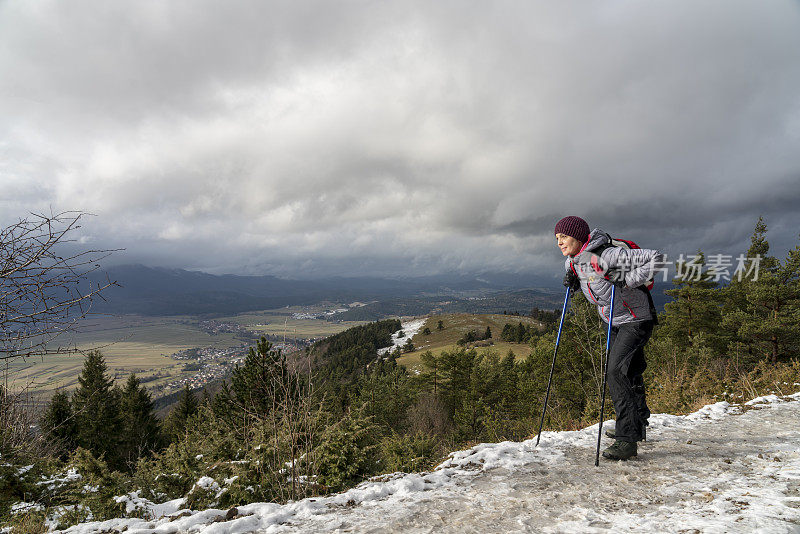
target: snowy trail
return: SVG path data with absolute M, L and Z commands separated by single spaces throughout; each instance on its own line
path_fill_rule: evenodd
M 268 503 L 256 503 L 239 507 L 229 520 L 225 510 L 179 511 L 181 502 L 158 506 L 175 508 L 154 520 L 122 519 L 78 525 L 67 530 L 76 534 L 95 532 L 236 534 L 254 532 L 277 533 L 440 533 L 538 532 L 553 533 L 661 532 L 702 533 L 800 533 L 800 392 L 783 401 L 774 396 L 756 399 L 743 407 L 722 402 L 708 406 L 688 416 L 652 415 L 647 442 L 640 444 L 638 457 L 627 462 L 602 461 L 599 467 L 593 466 L 597 426 L 574 432 L 545 432 L 537 449 L 533 441 L 483 444 L 455 453 L 431 473 L 389 475 L 384 482 L 370 481 L 341 494 L 280 505 Z
M 640 448 L 639 457 L 628 462 L 603 462 L 595 468 L 593 447 L 567 446 L 561 462 L 533 460 L 516 468 L 497 468 L 456 478 L 453 484 L 398 500 L 370 502 L 303 519 L 302 523 L 273 530 L 277 532 L 390 532 L 416 533 L 447 532 L 459 533 L 514 532 L 700 532 L 705 533 L 800 532 L 800 402 L 758 405 L 741 415 L 701 419 L 694 424 L 657 427 Z

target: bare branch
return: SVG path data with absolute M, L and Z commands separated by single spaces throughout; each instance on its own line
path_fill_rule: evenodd
M 80 227 L 79 221 L 89 213 L 75 211 L 48 214 L 34 214 L 0 230 L 0 360 L 77 352 L 77 347 L 57 344 L 58 340 L 77 332 L 80 322 L 90 311 L 95 298 L 104 299 L 103 292 L 117 283 L 107 278 L 104 282 L 92 282 L 89 275 L 100 271 L 99 262 L 109 256 L 114 250 L 90 250 L 76 251 L 64 245 L 77 242 L 72 236 Z

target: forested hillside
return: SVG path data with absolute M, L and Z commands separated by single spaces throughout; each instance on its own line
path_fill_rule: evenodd
M 536 432 L 554 348 L 556 325 L 548 321 L 546 330 L 533 332 L 509 315 L 509 329 L 491 334 L 517 344 L 530 356 L 517 358 L 514 353 L 479 353 L 468 344 L 439 353 L 424 353 L 419 375 L 398 364 L 393 353 L 381 358 L 377 350 L 390 344 L 389 336 L 402 326 L 399 320 L 379 321 L 336 334 L 290 360 L 262 339 L 215 397 L 197 399 L 188 391 L 165 421 L 156 420 L 148 392 L 132 376 L 124 388 L 114 387 L 107 375 L 101 353 L 88 354 L 78 390 L 57 394 L 41 420 L 42 434 L 32 434 L 28 425 L 4 423 L 0 448 L 0 518 L 17 533 L 45 521 L 62 526 L 82 521 L 143 513 L 133 504 L 184 499 L 186 508 L 229 508 L 251 502 L 277 502 L 340 491 L 376 474 L 427 469 L 454 450 L 479 441 L 521 440 Z M 800 374 L 800 245 L 781 260 L 770 256 L 765 226 L 759 221 L 747 257 L 761 256 L 759 275 L 721 286 L 709 281 L 700 253 L 694 266 L 702 275 L 699 280 L 679 279 L 647 349 L 648 404 L 653 412 L 686 413 L 712 401 L 796 391 Z M 581 297 L 575 298 L 564 330 L 545 426 L 549 429 L 575 429 L 598 421 L 604 329 L 595 308 Z M 3 392 L 3 421 L 24 421 L 25 413 Z M 132 492 L 135 498 L 114 499 Z

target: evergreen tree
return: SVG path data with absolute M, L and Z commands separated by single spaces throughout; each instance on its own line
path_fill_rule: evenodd
M 472 378 L 472 371 L 478 354 L 475 349 L 468 349 L 462 348 L 451 351 L 443 351 L 438 359 L 439 374 L 441 378 L 440 384 L 443 399 L 451 415 L 462 408 L 463 404 L 470 401 Z
M 393 431 L 401 431 L 406 424 L 405 415 L 414 400 L 414 393 L 410 385 L 410 376 L 405 367 L 400 366 L 395 362 L 381 361 L 371 368 L 371 372 L 361 375 L 356 385 L 354 404 L 378 426 L 382 434 L 387 434 Z
M 188 421 L 193 416 L 198 412 L 199 404 L 195 394 L 187 384 L 184 388 L 178 404 L 170 413 L 165 422 L 166 429 L 172 441 L 178 441 L 185 435 Z
M 442 320 L 438 320 L 437 325 L 437 330 L 440 331 L 444 329 L 443 321 Z
M 487 327 L 484 334 L 483 339 L 489 339 L 493 336 L 492 335 L 491 329 L 488 325 Z
M 723 292 L 724 300 L 720 332 L 731 346 L 744 346 L 748 354 L 754 358 L 757 358 L 751 338 L 743 337 L 740 329 L 743 322 L 747 321 L 748 311 L 748 305 L 747 294 L 753 281 L 753 273 L 756 269 L 760 272 L 763 264 L 764 269 L 775 268 L 776 259 L 768 257 L 769 244 L 766 238 L 767 227 L 762 217 L 759 217 L 750 239 L 751 243 L 744 257 L 745 261 L 740 267 L 741 271 L 737 272 Z M 755 261 L 759 262 L 756 266 Z
M 789 252 L 780 273 L 780 280 L 786 292 L 786 299 L 785 320 L 783 327 L 787 331 L 784 336 L 787 355 L 794 357 L 800 356 L 800 243 Z
M 800 291 L 798 287 L 798 257 L 800 251 L 797 247 L 791 251 L 783 265 L 775 258 L 767 255 L 769 246 L 765 238 L 756 243 L 759 255 L 763 253 L 757 279 L 749 279 L 744 287 L 745 303 L 745 313 L 739 315 L 742 319 L 738 332 L 740 338 L 747 340 L 755 353 L 775 363 L 781 357 L 789 357 L 796 354 L 796 350 L 800 328 L 798 307 L 800 303 Z
M 430 351 L 426 351 L 421 354 L 421 362 L 426 370 L 422 372 L 421 376 L 423 380 L 429 383 L 434 394 L 438 393 L 439 379 L 439 359 Z
M 119 451 L 121 423 L 119 404 L 120 390 L 113 386 L 113 380 L 106 375 L 107 368 L 102 354 L 98 351 L 91 351 L 87 353 L 82 372 L 78 379 L 79 386 L 72 396 L 72 408 L 77 429 L 77 444 L 93 453 L 97 458 L 104 457 L 109 466 L 116 468 L 121 467 Z
M 514 432 L 512 421 L 515 415 L 518 392 L 518 377 L 513 353 L 509 353 L 501 359 L 498 355 L 490 353 L 477 358 L 473 371 L 472 388 L 474 392 L 473 396 L 477 402 L 472 402 L 477 411 L 474 415 L 468 412 L 471 417 L 462 417 L 462 421 L 470 421 L 469 429 L 479 439 L 499 440 L 511 437 Z
M 527 335 L 528 331 L 523 323 L 520 321 L 516 328 L 516 335 L 515 340 L 517 343 L 521 343 L 525 342 L 528 336 Z
M 122 392 L 120 405 L 122 418 L 121 453 L 124 462 L 129 466 L 133 466 L 140 457 L 149 455 L 160 448 L 162 444 L 161 428 L 154 412 L 152 399 L 145 387 L 141 385 L 135 374 L 131 374 Z
M 320 446 L 315 450 L 315 460 L 318 471 L 318 482 L 333 491 L 337 491 L 353 485 L 374 474 L 379 469 L 377 435 L 372 418 L 356 412 L 348 412 L 336 422 L 326 427 L 322 433 Z
M 703 333 L 705 338 L 711 340 L 720 350 L 724 348 L 717 333 L 721 317 L 721 295 L 716 289 L 718 282 L 713 280 L 715 274 L 706 268 L 705 256 L 700 250 L 691 260 L 679 260 L 676 265 L 676 276 L 673 280 L 674 289 L 664 292 L 675 300 L 665 305 L 665 313 L 660 331 L 664 335 L 670 336 L 677 344 L 692 343 L 699 333 Z
M 277 408 L 286 398 L 291 396 L 293 389 L 289 371 L 285 357 L 280 350 L 273 350 L 271 343 L 262 337 L 255 349 L 250 348 L 248 355 L 242 365 L 235 368 L 232 373 L 230 384 L 230 389 L 224 388 L 220 395 L 233 407 L 234 411 L 240 415 L 248 414 L 253 417 L 264 417 Z M 344 360 L 344 364 L 353 365 L 353 360 Z M 352 372 L 349 368 L 343 372 Z
M 503 328 L 501 332 L 501 339 L 504 341 L 511 342 L 515 341 L 516 337 L 514 327 L 510 323 L 506 323 Z
M 765 359 L 775 362 L 782 355 L 790 355 L 796 339 L 793 329 L 797 296 L 793 288 L 793 263 L 791 254 L 783 267 L 777 258 L 769 255 L 770 246 L 766 236 L 767 226 L 761 217 L 756 224 L 743 268 L 743 275 L 737 274 L 725 292 L 725 305 L 723 312 L 722 328 L 738 354 L 738 347 L 744 347 L 751 360 Z
M 46 409 L 41 418 L 41 428 L 46 437 L 51 441 L 61 450 L 61 456 L 64 460 L 76 446 L 77 430 L 72 408 L 68 394 L 62 390 L 58 390 L 53 396 L 48 404 Z
M 528 343 L 538 334 L 538 330 L 536 326 L 532 325 L 525 325 L 520 321 L 515 325 L 508 323 L 505 324 L 501 333 L 501 339 L 505 341 L 516 343 Z

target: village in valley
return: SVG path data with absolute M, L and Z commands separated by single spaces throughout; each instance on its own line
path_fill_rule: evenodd
M 149 388 L 155 397 L 166 396 L 181 390 L 187 386 L 193 390 L 200 389 L 213 382 L 227 377 L 233 369 L 244 361 L 250 349 L 262 336 L 271 343 L 274 349 L 281 350 L 285 355 L 304 349 L 326 335 L 308 335 L 314 333 L 306 328 L 302 329 L 303 337 L 298 337 L 296 323 L 300 321 L 309 322 L 323 322 L 329 324 L 341 324 L 336 330 L 344 330 L 350 324 L 335 320 L 335 316 L 354 308 L 366 306 L 359 301 L 348 304 L 331 306 L 326 304 L 290 309 L 282 321 L 273 319 L 271 324 L 267 319 L 251 324 L 245 324 L 231 320 L 203 319 L 196 323 L 199 329 L 211 336 L 223 334 L 234 334 L 236 339 L 243 341 L 240 345 L 225 348 L 213 347 L 195 347 L 180 350 L 171 354 L 170 358 L 184 363 L 182 367 L 182 373 L 167 381 L 161 381 Z M 143 378 L 142 382 L 147 383 L 161 376 L 157 374 L 151 377 Z M 275 329 L 283 327 L 283 332 L 275 333 Z

